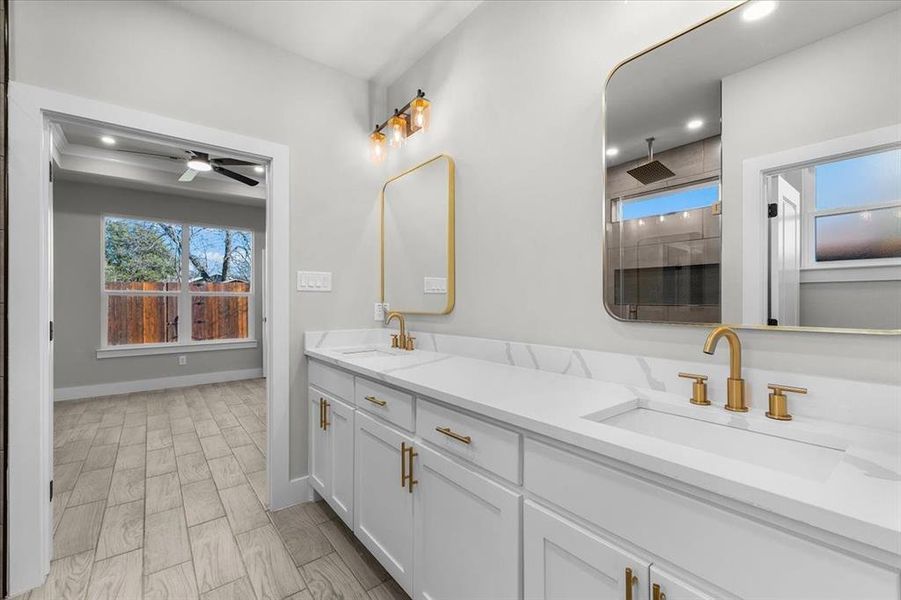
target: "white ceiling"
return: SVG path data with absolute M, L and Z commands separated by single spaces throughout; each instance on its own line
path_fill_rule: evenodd
M 266 176 L 255 171 L 253 166 L 230 166 L 226 168 L 261 182 L 255 186 L 249 186 L 214 172 L 198 173 L 191 182 L 178 181 L 185 169 L 189 151 L 210 153 L 211 158 L 234 158 L 251 161 L 258 159 L 143 133 L 120 130 L 103 125 L 80 121 L 62 119 L 53 123 L 53 152 L 57 178 L 61 180 L 82 181 L 191 197 L 252 206 L 265 206 L 266 192 Z M 113 137 L 116 143 L 112 145 L 103 144 L 101 137 L 106 135 Z
M 482 0 L 387 0 L 383 1 L 367 0 L 293 0 L 164 0 L 169 4 L 224 25 L 241 33 L 362 79 L 384 84 L 390 84 L 455 27 L 480 4 Z
M 647 152 L 645 138 L 655 136 L 655 151 L 662 151 L 720 133 L 721 80 L 727 76 L 901 8 L 899 0 L 817 0 L 802 2 L 781 1 L 772 14 L 757 22 L 744 22 L 741 17 L 741 9 L 735 10 L 624 65 L 610 79 L 605 93 L 607 147 L 618 147 L 621 153 L 607 161 L 610 166 L 645 156 Z M 700 130 L 688 131 L 685 127 L 687 120 L 701 118 L 706 123 Z

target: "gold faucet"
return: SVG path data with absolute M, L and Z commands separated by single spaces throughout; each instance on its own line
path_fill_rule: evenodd
M 721 326 L 712 330 L 706 339 L 703 350 L 707 355 L 712 355 L 720 338 L 725 337 L 729 345 L 730 353 L 730 372 L 727 381 L 727 400 L 725 409 L 736 412 L 747 412 L 748 408 L 745 403 L 745 383 L 741 376 L 741 342 L 735 331 L 728 327 Z
M 386 325 L 396 318 L 399 324 L 399 333 L 392 335 L 391 347 L 411 351 L 414 349 L 414 342 L 415 338 L 413 336 L 407 335 L 406 330 L 405 319 L 402 313 L 395 311 L 388 312 L 385 322 Z

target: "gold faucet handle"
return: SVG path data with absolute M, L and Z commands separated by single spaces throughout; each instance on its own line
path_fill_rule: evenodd
M 776 420 L 787 421 L 792 419 L 792 415 L 788 413 L 786 392 L 798 394 L 807 394 L 808 390 L 806 388 L 777 384 L 768 384 L 767 388 L 771 390 L 769 397 L 769 409 L 766 413 L 766 417 Z
M 680 378 L 693 379 L 692 392 L 691 403 L 696 405 L 705 406 L 712 404 L 707 397 L 707 382 L 708 377 L 704 375 L 683 372 L 679 372 L 678 375 Z
M 414 350 L 414 343 L 415 337 L 411 335 L 407 335 L 406 340 L 405 346 L 405 350 L 410 351 Z
M 391 337 L 391 347 L 393 348 L 397 348 L 399 347 L 399 343 L 398 334 L 392 334 Z

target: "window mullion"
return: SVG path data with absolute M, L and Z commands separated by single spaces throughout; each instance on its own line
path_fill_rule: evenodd
M 179 306 L 178 333 L 178 343 L 183 344 L 189 343 L 191 336 L 191 322 L 192 320 L 191 301 L 189 289 L 190 283 L 189 279 L 190 275 L 189 261 L 190 245 L 190 227 L 186 224 L 182 224 L 181 241 L 181 278 L 182 282 L 180 287 Z

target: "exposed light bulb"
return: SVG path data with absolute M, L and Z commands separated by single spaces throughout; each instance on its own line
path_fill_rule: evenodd
M 417 97 L 412 100 L 410 104 L 410 109 L 412 128 L 415 131 L 419 130 L 428 131 L 430 124 L 431 104 L 427 99 L 420 95 L 422 93 L 420 89 L 417 93 Z
M 776 8 L 778 3 L 774 0 L 756 0 L 752 2 L 743 10 L 741 15 L 743 20 L 747 22 L 751 22 L 759 20 L 771 14 Z
M 373 163 L 378 164 L 382 162 L 385 158 L 387 153 L 386 150 L 386 135 L 378 131 L 374 131 L 369 137 L 370 141 L 370 159 Z
M 103 144 L 108 145 L 115 145 L 117 140 L 113 137 L 108 135 L 100 136 L 100 140 Z
M 407 120 L 405 115 L 397 113 L 389 119 L 388 125 L 390 133 L 389 140 L 389 145 L 394 148 L 398 148 L 404 145 L 407 134 Z

